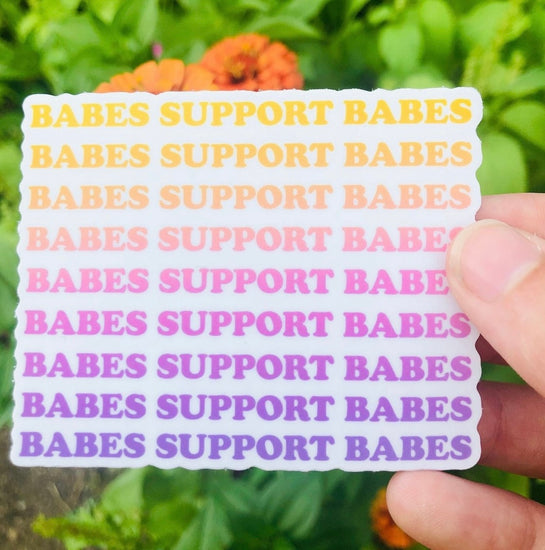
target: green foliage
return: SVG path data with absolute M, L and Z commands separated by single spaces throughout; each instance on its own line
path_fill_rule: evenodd
M 365 544 L 373 544 L 369 526 L 369 505 L 376 492 L 390 477 L 386 474 L 348 474 L 338 471 L 322 473 L 266 472 L 253 469 L 237 474 L 225 471 L 160 470 L 149 468 L 124 471 L 107 487 L 99 503 L 89 503 L 67 517 L 46 519 L 42 516 L 35 521 L 35 530 L 46 537 L 58 537 L 64 541 L 68 550 L 82 550 L 90 546 L 112 550 L 220 550 L 228 548 L 240 550 L 324 550 L 334 548 L 358 550 Z
M 164 57 L 178 57 L 187 62 L 197 61 L 208 47 L 225 36 L 256 31 L 285 42 L 297 53 L 307 88 L 475 86 L 484 99 L 484 118 L 479 128 L 484 158 L 478 176 L 484 193 L 545 191 L 545 6 L 542 1 L 518 0 L 227 0 L 8 0 L 0 2 L 0 259 L 0 422 L 7 422 L 10 412 L 17 257 L 15 253 L 21 134 L 21 102 L 26 95 L 39 92 L 53 93 L 93 91 L 97 84 L 152 58 L 152 45 L 160 43 Z M 222 550 L 356 550 L 380 548 L 369 529 L 369 505 L 378 488 L 386 484 L 388 475 L 376 474 L 263 472 L 256 469 L 240 473 L 145 469 L 124 471 L 108 486 L 99 502 L 91 502 L 64 518 L 38 518 L 35 527 L 42 535 L 62 539 L 67 549 L 104 548 L 111 550 Z M 478 467 L 465 475 L 469 478 L 490 483 L 545 501 L 545 491 L 540 483 Z M 491 368 L 490 377 L 505 379 L 505 372 Z

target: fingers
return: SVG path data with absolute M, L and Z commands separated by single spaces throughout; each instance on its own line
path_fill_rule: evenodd
M 482 445 L 482 463 L 539 478 L 545 476 L 545 399 L 545 339 L 543 324 L 545 314 L 545 195 L 511 195 L 485 198 L 476 219 L 483 220 L 463 230 L 452 243 L 447 260 L 447 272 L 452 293 L 483 336 L 477 344 L 483 358 L 503 358 L 538 391 L 522 386 L 482 383 L 479 388 L 482 398 L 483 414 L 479 427 Z M 545 508 L 514 494 L 438 472 L 404 472 L 393 477 L 388 488 L 388 506 L 394 519 L 403 530 L 433 550 L 483 549 L 506 550 L 516 548 L 535 550 L 545 547 Z
M 485 196 L 482 199 L 482 205 L 476 216 L 476 220 L 487 219 L 494 219 L 499 220 L 530 233 L 534 233 L 545 239 L 545 194 L 520 193 L 522 194 L 512 194 Z M 505 361 L 485 339 L 481 337 L 477 343 L 477 348 L 483 361 L 487 361 L 504 365 Z
M 478 385 L 482 401 L 483 413 L 478 427 L 481 438 L 481 456 L 480 463 L 523 475 L 540 478 L 545 477 L 545 414 L 545 400 L 531 388 L 523 385 L 483 382 Z
M 505 550 L 515 548 L 536 549 L 545 547 L 545 512 L 542 507 L 510 493 L 436 472 L 406 472 L 395 475 L 388 489 L 388 507 L 396 523 L 411 536 L 433 550 L 456 550 L 460 548 Z M 482 463 L 522 474 L 543 477 L 545 470 L 545 443 L 542 435 L 545 431 L 545 402 L 537 392 L 526 386 L 484 382 L 479 385 L 483 407 L 483 416 L 479 426 L 482 448 Z
M 545 239 L 545 194 L 529 193 L 525 194 L 515 194 L 486 196 L 482 198 L 482 205 L 476 216 L 476 220 L 489 219 L 496 219 L 530 233 L 535 233 Z
M 545 396 L 545 339 L 543 332 L 545 313 L 545 241 L 537 236 L 525 233 L 495 220 L 483 220 L 472 225 L 460 232 L 452 244 L 447 259 L 447 273 L 451 290 L 459 304 L 492 347 L 531 385 L 541 394 Z
M 395 522 L 408 534 L 432 550 L 458 550 L 462 548 L 473 550 L 511 550 L 515 549 L 536 550 L 545 548 L 545 509 L 539 505 L 514 494 L 496 488 L 478 484 L 440 472 L 422 472 L 400 472 L 392 478 L 387 491 L 388 508 Z
M 505 361 L 491 345 L 481 335 L 478 339 L 476 343 L 476 348 L 482 361 L 488 362 L 500 365 L 504 365 L 507 363 Z

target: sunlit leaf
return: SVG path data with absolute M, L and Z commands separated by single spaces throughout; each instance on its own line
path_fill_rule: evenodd
M 140 44 L 149 44 L 153 38 L 158 18 L 158 4 L 157 0 L 124 0 L 117 13 L 113 21 L 113 26 L 118 29 L 123 33 L 132 37 Z
M 378 44 L 380 54 L 390 69 L 398 73 L 403 74 L 409 73 L 417 67 L 421 58 L 423 49 L 423 41 L 422 34 L 416 22 L 405 20 L 407 21 L 386 26 L 380 31 Z
M 318 14 L 322 8 L 329 0 L 290 0 L 285 4 L 283 4 L 277 14 L 286 17 L 291 17 L 293 18 L 307 21 Z
M 268 11 L 271 6 L 269 2 L 265 0 L 232 0 L 229 4 L 225 6 L 230 12 L 239 13 L 243 12 L 247 10 L 253 11 L 264 12 Z
M 511 2 L 505 1 L 501 2 L 479 3 L 465 16 L 461 20 L 461 35 L 463 40 L 463 44 L 470 48 L 478 45 L 484 48 L 490 46 L 495 38 L 498 32 L 502 31 L 502 38 L 506 41 L 514 40 L 527 28 L 530 23 L 528 18 L 523 14 L 513 12 L 513 6 Z
M 39 6 L 42 16 L 49 19 L 62 18 L 75 12 L 80 3 L 80 0 L 40 0 Z
M 102 497 L 101 506 L 105 509 L 111 511 L 133 509 L 137 510 L 141 508 L 143 503 L 142 489 L 146 473 L 146 469 L 128 469 L 123 472 L 110 483 L 104 491 Z
M 483 194 L 493 194 L 519 192 L 524 192 L 527 187 L 527 170 L 524 155 L 520 145 L 512 136 L 497 132 L 487 133 L 482 138 L 482 151 L 483 159 L 481 167 L 477 170 L 477 176 Z
M 428 46 L 427 50 L 432 58 L 444 61 L 452 52 L 456 22 L 454 12 L 448 3 L 443 0 L 426 0 L 418 3 L 418 14 L 419 20 L 423 28 Z
M 15 318 L 14 313 L 17 302 L 17 296 L 16 292 L 18 277 L 17 273 L 18 259 L 16 252 L 16 236 L 4 230 L 0 230 L 0 332 L 6 334 L 13 329 L 15 322 Z
M 511 68 L 502 63 L 495 63 L 490 69 L 486 85 L 487 87 L 487 91 L 492 95 L 504 95 L 511 85 L 515 77 Z
M 187 499 L 182 495 L 173 498 L 163 495 L 161 499 L 152 506 L 146 502 L 146 512 L 143 521 L 143 525 L 146 531 L 150 533 L 156 540 L 167 541 L 174 543 L 179 539 L 180 535 L 191 523 L 194 519 L 198 511 L 194 499 Z
M 508 93 L 513 96 L 522 96 L 531 94 L 545 89 L 545 67 L 533 67 L 516 78 L 505 90 Z
M 279 16 L 263 17 L 252 23 L 246 30 L 252 32 L 258 32 L 266 35 L 274 39 L 284 40 L 302 38 L 318 38 L 321 34 L 315 27 L 303 21 L 280 15 Z
M 370 25 L 377 26 L 389 21 L 393 16 L 395 12 L 393 6 L 389 5 L 383 5 L 379 4 L 379 5 L 370 10 L 368 14 L 367 19 Z
M 422 66 L 422 67 L 413 72 L 404 79 L 402 83 L 403 87 L 414 88 L 418 89 L 440 87 L 452 87 L 453 83 L 450 81 L 434 67 L 426 67 Z
M 89 7 L 90 11 L 92 12 L 104 22 L 107 23 L 111 23 L 113 20 L 121 3 L 124 0 L 87 0 Z
M 505 126 L 539 148 L 545 151 L 545 106 L 537 101 L 520 101 L 513 104 L 503 111 L 500 118 Z
M 7 141 L 0 144 L 0 192 L 5 199 L 15 202 L 19 195 L 19 183 L 21 179 L 20 165 L 21 159 L 21 152 L 19 147 L 13 142 Z

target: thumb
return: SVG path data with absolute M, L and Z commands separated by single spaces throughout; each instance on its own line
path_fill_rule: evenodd
M 502 357 L 531 385 L 545 397 L 545 241 L 535 235 L 528 234 L 496 220 L 483 220 L 472 225 L 460 232 L 451 245 L 447 260 L 447 273 L 452 293 L 477 328 Z

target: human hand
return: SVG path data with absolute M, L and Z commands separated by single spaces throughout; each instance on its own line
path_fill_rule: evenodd
M 482 398 L 483 414 L 479 426 L 482 447 L 481 464 L 533 477 L 545 477 L 545 194 L 522 194 L 485 197 L 477 216 L 478 222 L 463 230 L 454 241 L 447 257 L 447 272 L 452 293 L 486 340 L 480 340 L 477 347 L 484 361 L 500 357 L 517 371 L 529 386 L 481 382 L 479 389 Z M 387 494 L 389 510 L 397 524 L 412 537 L 433 550 L 535 550 L 545 548 L 545 507 L 504 490 L 472 482 L 443 472 L 400 472 L 391 479 Z

